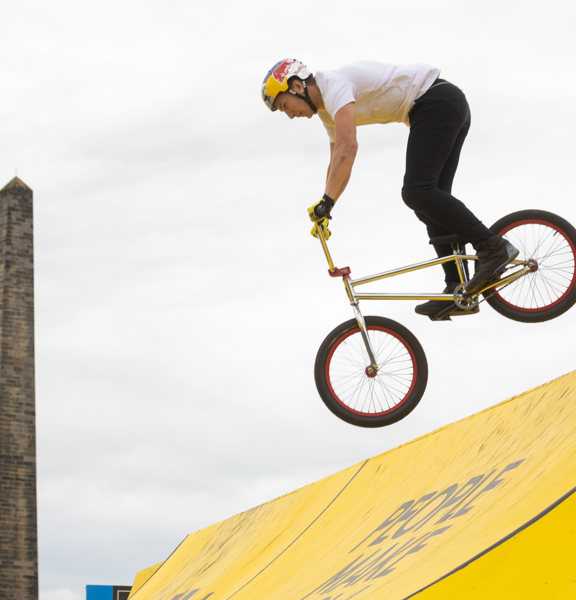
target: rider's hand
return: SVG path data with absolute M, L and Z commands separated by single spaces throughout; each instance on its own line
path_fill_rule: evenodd
M 334 205 L 334 201 L 328 196 L 325 193 L 322 199 L 308 209 L 308 213 L 310 218 L 313 222 L 317 223 L 325 219 L 330 219 L 330 213 Z
M 331 236 L 331 232 L 328 228 L 328 222 L 329 224 L 328 218 L 323 218 L 314 224 L 311 230 L 311 235 L 318 238 L 318 232 L 317 228 L 321 229 L 325 239 L 327 239 Z

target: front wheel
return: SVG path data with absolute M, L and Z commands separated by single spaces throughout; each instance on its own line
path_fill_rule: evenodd
M 510 284 L 485 293 L 486 300 L 497 312 L 511 319 L 523 322 L 539 322 L 552 319 L 564 313 L 576 303 L 576 229 L 564 219 L 550 212 L 539 210 L 522 210 L 508 215 L 500 219 L 490 228 L 492 232 L 509 240 L 519 251 L 518 260 L 534 261 L 535 266 L 534 270 Z
M 356 319 L 352 319 L 336 327 L 324 340 L 318 351 L 315 363 L 315 380 L 318 391 L 327 408 L 341 419 L 353 425 L 364 427 L 379 427 L 389 425 L 407 416 L 418 404 L 426 388 L 428 372 L 426 356 L 417 338 L 407 328 L 392 320 L 377 316 L 367 316 L 365 320 L 367 331 L 379 370 L 375 373 L 369 368 L 370 360 Z

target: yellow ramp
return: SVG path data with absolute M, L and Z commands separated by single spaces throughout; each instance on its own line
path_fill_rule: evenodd
M 137 575 L 130 599 L 137 600 L 394 600 L 413 598 L 420 600 L 501 598 L 531 600 L 576 598 L 576 375 L 576 371 L 540 387 L 296 491 L 188 536 L 166 561 Z

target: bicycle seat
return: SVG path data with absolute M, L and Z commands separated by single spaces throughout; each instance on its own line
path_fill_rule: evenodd
M 429 243 L 432 244 L 451 244 L 449 245 L 458 244 L 466 244 L 466 241 L 457 234 L 450 234 L 450 235 L 434 237 L 430 238 Z

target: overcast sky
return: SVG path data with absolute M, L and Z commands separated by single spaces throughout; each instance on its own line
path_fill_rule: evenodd
M 576 310 L 552 322 L 532 326 L 508 321 L 484 304 L 479 315 L 437 324 L 413 313 L 413 302 L 364 303 L 364 314 L 382 314 L 404 323 L 420 340 L 428 356 L 430 376 L 427 392 L 415 413 L 392 427 L 368 431 L 340 422 L 322 404 L 314 388 L 313 363 L 318 346 L 331 328 L 353 316 L 340 282 L 329 278 L 319 244 L 310 235 L 306 208 L 322 196 L 329 143 L 319 120 L 292 120 L 269 112 L 260 99 L 260 82 L 271 65 L 287 55 L 303 59 L 312 70 L 335 67 L 357 59 L 431 63 L 467 93 L 474 117 L 453 190 L 488 226 L 506 213 L 525 208 L 546 208 L 576 223 L 574 192 L 576 109 L 574 3 L 569 1 L 461 0 L 271 2 L 267 1 L 103 0 L 98 2 L 25 0 L 4 5 L 0 28 L 2 73 L 0 186 L 17 174 L 35 192 L 36 334 L 40 582 L 41 600 L 83 600 L 86 584 L 131 584 L 137 571 L 164 560 L 187 534 L 291 491 L 573 370 Z M 334 215 L 332 249 L 336 262 L 360 276 L 421 260 L 431 255 L 424 228 L 400 199 L 407 128 L 403 124 L 359 129 L 360 148 L 351 182 Z M 441 291 L 441 271 L 422 274 L 403 288 Z

